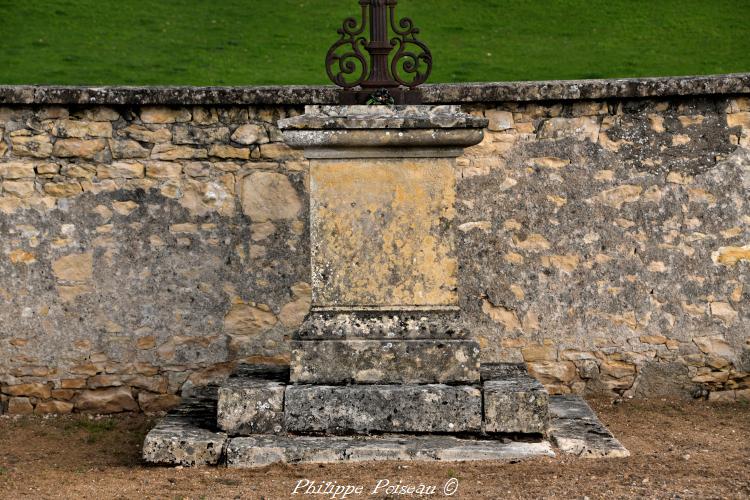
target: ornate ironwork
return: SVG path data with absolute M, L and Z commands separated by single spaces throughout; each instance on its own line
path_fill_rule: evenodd
M 397 0 L 359 0 L 361 11 L 361 22 L 353 17 L 346 18 L 338 32 L 340 38 L 329 50 L 326 57 L 326 68 L 329 78 L 337 85 L 343 88 L 348 96 L 341 101 L 367 102 L 371 100 L 375 89 L 385 89 L 397 102 L 413 101 L 418 94 L 412 90 L 426 81 L 432 71 L 432 55 L 427 46 L 416 37 L 421 32 L 410 18 L 402 18 L 397 21 L 396 14 Z M 369 38 L 364 34 L 369 27 Z

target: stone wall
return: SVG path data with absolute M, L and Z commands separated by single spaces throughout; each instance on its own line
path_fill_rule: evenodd
M 288 363 L 288 337 L 301 323 L 310 305 L 306 162 L 283 142 L 275 122 L 303 111 L 303 104 L 332 102 L 332 89 L 88 89 L 0 87 L 0 405 L 7 413 L 154 410 L 170 407 L 193 388 L 225 377 L 239 361 Z M 483 361 L 523 361 L 550 390 L 642 396 L 705 396 L 720 400 L 748 399 L 750 386 L 750 75 L 728 77 L 426 87 L 427 102 L 464 103 L 465 108 L 491 120 L 484 143 L 469 150 L 459 163 L 458 231 L 460 298 L 468 327 L 483 346 Z

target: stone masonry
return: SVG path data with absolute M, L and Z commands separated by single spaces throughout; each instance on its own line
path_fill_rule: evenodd
M 226 378 L 239 362 L 289 364 L 292 350 L 291 334 L 299 329 L 311 303 L 307 162 L 283 141 L 276 122 L 301 113 L 303 103 L 325 103 L 327 90 L 282 90 L 275 96 L 247 91 L 238 95 L 195 91 L 178 94 L 98 89 L 87 91 L 1 88 L 0 105 L 0 408 L 9 413 L 156 411 L 174 406 L 197 387 Z M 490 120 L 483 142 L 458 159 L 456 208 L 457 298 L 467 328 L 481 348 L 482 362 L 524 362 L 551 393 L 603 393 L 629 396 L 668 395 L 731 401 L 750 398 L 750 204 L 750 77 L 740 75 L 713 79 L 536 84 L 426 87 L 431 103 L 462 102 L 464 109 Z

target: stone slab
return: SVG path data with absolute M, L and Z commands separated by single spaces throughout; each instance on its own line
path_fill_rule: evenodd
M 279 463 L 292 464 L 383 461 L 444 461 L 517 460 L 539 456 L 555 456 L 548 442 L 507 442 L 492 440 L 481 440 L 459 439 L 447 436 L 395 436 L 361 437 L 259 436 L 232 439 L 227 446 L 227 466 L 233 468 L 257 468 Z
M 528 371 L 524 363 L 482 363 L 480 369 L 481 382 L 484 382 L 490 380 L 504 380 L 510 377 L 516 377 L 524 375 L 528 375 Z
M 464 340 L 327 340 L 323 341 L 292 341 L 291 380 L 295 383 L 339 384 L 349 383 L 374 384 L 479 383 L 479 345 L 474 341 Z
M 448 340 L 463 339 L 469 337 L 469 330 L 464 327 L 458 312 L 450 311 L 411 312 L 406 311 L 359 311 L 355 313 L 312 312 L 294 335 L 294 340 L 337 340 L 348 339 L 393 340 L 442 339 Z
M 599 420 L 594 412 L 582 397 L 566 395 L 565 396 L 551 396 L 549 406 L 551 418 L 548 433 L 554 443 L 562 452 L 586 458 L 599 458 L 603 457 L 616 458 L 628 457 L 630 453 L 611 433 Z
M 317 307 L 357 307 L 458 306 L 457 261 L 451 224 L 455 216 L 455 160 L 451 158 L 372 158 L 368 159 L 316 159 L 310 161 L 310 224 L 312 276 L 312 306 Z M 382 135 L 399 135 L 395 132 L 380 131 Z
M 153 464 L 190 466 L 217 465 L 222 458 L 228 437 L 224 432 L 218 432 L 215 428 L 216 402 L 209 399 L 188 399 L 162 419 L 146 436 L 143 447 L 143 457 L 146 462 Z
M 523 376 L 505 380 L 493 380 L 483 383 L 484 419 L 485 431 L 489 433 L 545 433 L 549 422 L 548 403 L 549 395 L 542 385 L 530 376 Z
M 253 378 L 235 377 L 227 380 L 218 390 L 218 399 L 216 419 L 218 427 L 232 436 L 243 436 L 255 434 L 276 433 L 282 432 L 284 428 L 284 393 L 286 385 L 280 382 Z
M 290 371 L 289 366 L 283 365 L 248 364 L 239 364 L 229 378 L 248 378 L 285 383 L 289 383 Z
M 481 392 L 477 387 L 435 385 L 370 385 L 336 386 L 303 385 L 287 386 L 285 398 L 285 422 L 288 432 L 340 434 L 352 433 L 403 432 L 480 432 L 482 423 Z

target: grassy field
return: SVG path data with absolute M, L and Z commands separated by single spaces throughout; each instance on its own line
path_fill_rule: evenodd
M 357 0 L 0 0 L 2 35 L 0 45 L 0 84 L 165 84 L 206 85 L 303 84 L 327 83 L 322 60 L 343 18 L 357 12 Z M 400 14 L 413 16 L 434 54 L 435 69 L 431 82 L 586 78 L 702 74 L 750 71 L 750 0 L 401 0 Z

